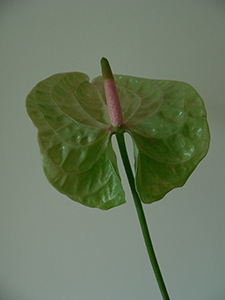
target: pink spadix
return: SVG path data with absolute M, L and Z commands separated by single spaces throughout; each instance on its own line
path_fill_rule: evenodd
M 123 124 L 123 120 L 121 108 L 117 91 L 115 83 L 111 69 L 108 61 L 105 57 L 101 59 L 101 64 L 103 79 L 105 92 L 107 103 L 110 119 L 112 126 L 117 127 L 122 125 Z

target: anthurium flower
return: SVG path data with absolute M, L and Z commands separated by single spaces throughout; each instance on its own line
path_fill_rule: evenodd
M 199 163 L 205 156 L 208 150 L 210 137 L 204 104 L 196 90 L 187 83 L 169 80 L 154 80 L 121 75 L 113 75 L 105 69 L 107 61 L 102 59 L 103 75 L 96 78 L 91 82 L 86 74 L 77 72 L 56 74 L 38 83 L 31 91 L 27 97 L 26 104 L 28 113 L 34 124 L 38 129 L 38 138 L 43 168 L 49 182 L 60 192 L 72 199 L 87 206 L 108 209 L 126 202 L 117 165 L 116 156 L 112 147 L 111 137 L 119 131 L 129 133 L 133 140 L 135 161 L 135 185 L 141 200 L 145 203 L 151 203 L 160 199 L 168 192 L 174 188 L 182 186 Z M 109 107 L 110 111 L 116 111 L 109 116 L 107 102 L 110 106 L 110 99 L 114 99 L 117 106 Z

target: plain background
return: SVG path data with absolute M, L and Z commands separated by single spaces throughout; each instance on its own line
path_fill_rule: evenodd
M 122 168 L 121 174 L 126 192 L 127 203 L 106 212 L 85 207 L 72 201 L 52 188 L 43 175 L 36 138 L 36 130 L 26 114 L 25 97 L 36 83 L 54 73 L 72 71 L 80 71 L 88 74 L 91 79 L 100 74 L 100 60 L 103 55 L 110 60 L 114 73 L 157 79 L 170 79 L 184 81 L 194 86 L 205 101 L 211 133 L 211 146 L 207 157 L 201 162 L 184 187 L 171 192 L 161 201 L 144 207 L 158 259 L 172 300 L 225 300 L 225 184 L 224 177 L 225 161 L 224 157 L 225 109 L 224 95 L 225 75 L 225 2 L 217 0 L 182 1 L 152 0 L 106 0 L 68 1 L 64 0 L 0 1 L 0 128 L 1 134 L 0 179 L 0 300 L 72 300 L 127 300 L 146 299 L 157 300 L 161 298 L 146 252 L 131 195 Z M 129 150 L 131 145 L 128 139 Z

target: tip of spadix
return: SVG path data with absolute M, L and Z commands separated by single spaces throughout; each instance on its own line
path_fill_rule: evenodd
M 103 77 L 104 81 L 106 79 L 113 79 L 113 76 L 111 68 L 108 60 L 104 57 L 102 57 L 101 62 L 100 60 L 102 72 Z

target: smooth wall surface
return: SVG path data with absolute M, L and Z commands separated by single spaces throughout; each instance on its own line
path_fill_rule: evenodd
M 146 252 L 129 188 L 122 167 L 121 174 L 126 192 L 127 203 L 119 207 L 106 212 L 87 208 L 70 200 L 53 189 L 43 175 L 36 138 L 36 130 L 26 114 L 25 97 L 37 82 L 55 73 L 71 71 L 80 71 L 88 74 L 91 79 L 100 74 L 100 60 L 103 55 L 110 60 L 114 73 L 157 79 L 170 79 L 188 82 L 195 87 L 205 101 L 211 133 L 211 146 L 207 157 L 201 162 L 184 187 L 171 192 L 160 202 L 144 206 L 154 245 L 169 293 L 172 300 L 225 300 L 225 182 L 224 178 L 225 162 L 224 156 L 225 110 L 225 1 L 213 0 L 168 1 L 164 0 L 101 0 L 74 1 L 58 0 L 0 1 L 0 106 L 0 130 L 1 134 L 0 177 L 0 300 L 72 300 L 130 300 L 143 299 L 160 300 L 161 298 Z M 128 139 L 128 147 L 132 150 L 131 143 Z

